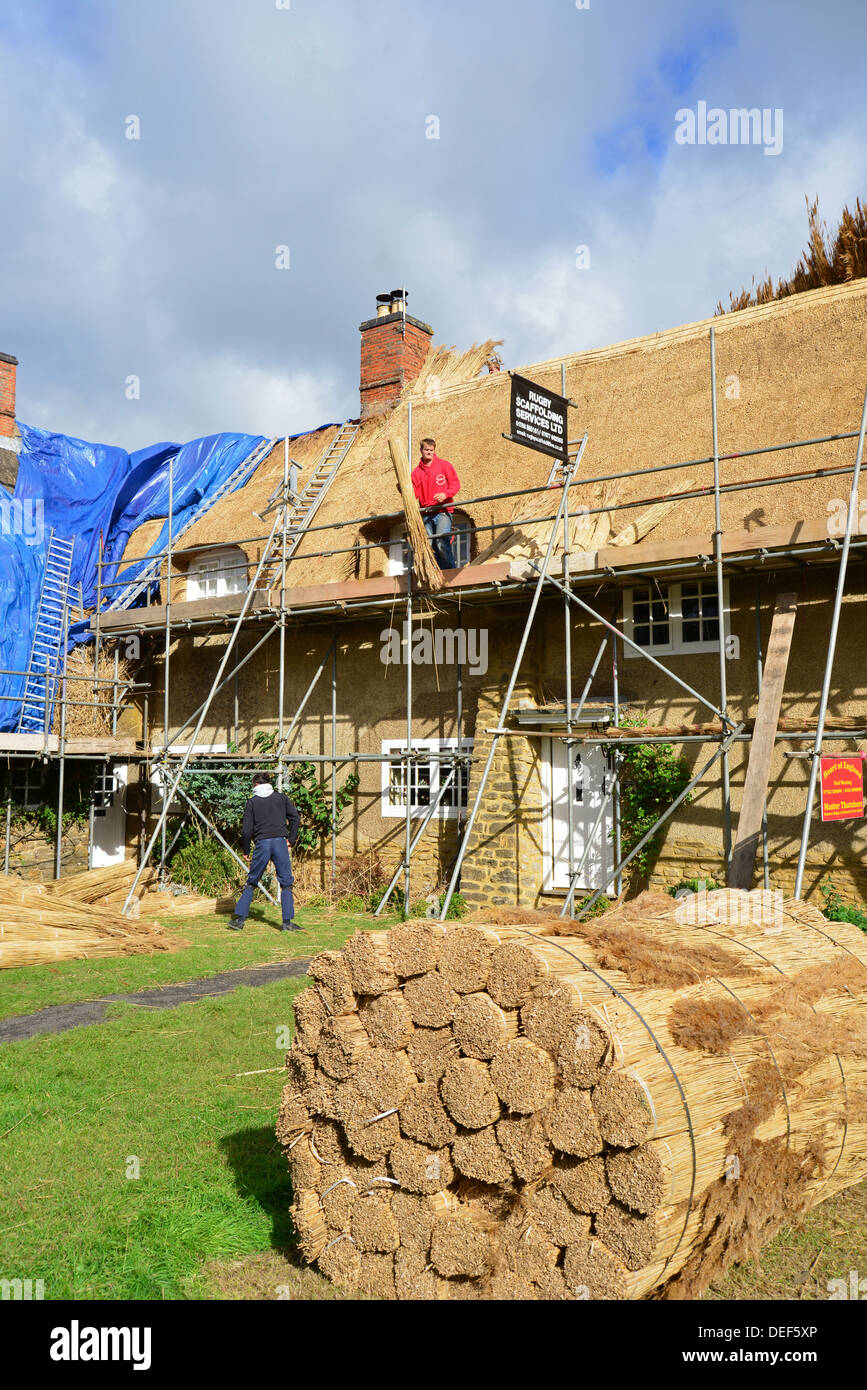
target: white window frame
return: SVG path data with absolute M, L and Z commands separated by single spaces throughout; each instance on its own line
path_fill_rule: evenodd
M 682 587 L 697 583 L 702 584 L 716 595 L 716 580 L 702 576 L 699 580 L 689 579 L 660 583 L 658 588 L 652 581 L 645 585 L 637 585 L 624 591 L 623 600 L 623 633 L 635 642 L 635 624 L 633 615 L 634 597 L 638 589 L 650 588 L 652 596 L 659 597 L 659 588 L 663 591 L 668 607 L 669 643 L 642 647 L 639 652 L 624 643 L 624 649 L 626 657 L 638 659 L 642 653 L 647 652 L 654 656 L 705 653 L 718 653 L 720 648 L 719 639 L 714 640 L 684 641 L 682 633 L 683 624 L 682 607 Z M 723 641 L 730 635 L 730 600 L 728 580 L 724 580 L 723 593 Z
M 248 563 L 246 554 L 238 547 L 226 547 L 219 550 L 208 552 L 190 563 L 187 573 L 187 584 L 186 595 L 187 601 L 209 598 L 215 598 L 244 593 L 248 586 L 246 567 Z
M 381 765 L 382 778 L 381 811 L 382 818 L 393 818 L 406 819 L 406 804 L 395 804 L 392 799 L 391 774 L 392 767 L 402 765 L 383 761 Z M 422 805 L 412 804 L 411 819 L 422 819 L 439 792 L 441 769 L 451 766 L 437 758 L 431 758 L 427 764 L 429 783 L 429 801 Z M 454 739 L 412 739 L 412 751 L 417 752 L 423 749 L 435 752 L 454 752 L 458 750 L 458 741 Z M 432 820 L 456 819 L 466 810 L 467 806 L 441 803 L 432 816 Z M 396 753 L 404 753 L 406 749 L 406 739 L 382 740 L 381 750 L 384 757 Z M 469 766 L 463 774 L 459 771 L 444 801 L 452 796 L 462 775 L 466 777 L 467 789 L 469 785 Z M 464 739 L 461 746 L 461 752 L 471 756 L 474 740 Z
M 390 531 L 388 545 L 388 575 L 394 577 L 406 574 L 408 569 L 408 558 L 410 549 L 404 524 L 399 524 Z M 470 563 L 472 556 L 472 537 L 475 529 L 470 519 L 462 517 L 454 523 L 451 535 L 454 555 L 457 567 L 461 568 Z M 466 551 L 466 559 L 461 559 L 457 546 Z

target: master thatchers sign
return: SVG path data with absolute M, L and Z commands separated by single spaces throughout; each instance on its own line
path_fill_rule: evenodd
M 516 442 L 562 460 L 567 459 L 567 401 L 563 396 L 557 395 L 522 377 L 512 374 L 511 381 L 510 438 Z

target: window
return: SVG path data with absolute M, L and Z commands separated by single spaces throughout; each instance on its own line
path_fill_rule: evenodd
M 43 805 L 43 772 L 39 763 L 25 764 L 13 763 L 11 775 L 11 796 L 14 803 L 25 808 L 36 808 Z
M 452 549 L 455 560 L 456 567 L 460 568 L 470 563 L 472 551 L 473 522 L 467 517 L 455 517 L 453 521 L 452 538 Z M 404 526 L 400 525 L 391 531 L 389 541 L 389 552 L 388 575 L 393 576 L 405 574 L 409 567 L 411 553 Z
M 436 800 L 443 785 L 448 782 L 432 818 L 454 818 L 468 806 L 469 765 L 459 765 L 452 780 L 448 781 L 453 765 L 449 759 L 440 759 L 436 753 L 457 752 L 457 740 L 413 740 L 409 779 L 412 816 L 422 817 Z M 385 817 L 405 817 L 407 805 L 407 765 L 404 757 L 407 743 L 398 741 L 382 742 L 383 755 L 393 755 L 393 760 L 382 763 L 382 801 L 381 814 Z M 472 752 L 472 740 L 463 740 L 462 750 L 466 755 Z
M 240 548 L 234 547 L 209 552 L 189 565 L 187 580 L 187 600 L 222 597 L 229 594 L 243 593 L 248 586 L 247 557 Z
M 715 579 L 699 579 L 667 584 L 649 584 L 626 590 L 624 597 L 624 633 L 652 655 L 718 651 L 720 638 L 717 588 Z M 724 586 L 724 631 L 728 633 L 730 608 L 727 581 Z M 637 657 L 639 653 L 627 646 L 625 650 L 627 657 Z

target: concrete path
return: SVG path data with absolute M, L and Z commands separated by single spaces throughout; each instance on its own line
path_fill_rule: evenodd
M 312 957 L 303 957 L 285 962 L 251 967 L 225 972 L 206 978 L 124 994 L 110 994 L 95 1000 L 52 1006 L 31 1014 L 16 1016 L 0 1021 L 0 1043 L 25 1039 L 44 1033 L 60 1033 L 75 1028 L 105 1022 L 109 1003 L 122 1002 L 149 1009 L 167 1009 L 203 998 L 215 997 L 231 993 L 240 986 L 260 986 L 282 979 L 304 975 Z

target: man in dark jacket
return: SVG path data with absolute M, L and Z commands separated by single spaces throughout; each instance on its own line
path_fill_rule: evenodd
M 282 931 L 302 929 L 294 923 L 293 876 L 289 848 L 296 843 L 301 816 L 289 796 L 274 790 L 269 773 L 258 772 L 253 775 L 253 795 L 246 803 L 242 827 L 242 847 L 245 858 L 250 858 L 250 867 L 246 885 L 236 906 L 230 925 L 231 930 L 242 930 L 249 911 L 255 889 L 269 862 L 273 862 L 281 889 Z M 250 857 L 251 842 L 254 848 Z

